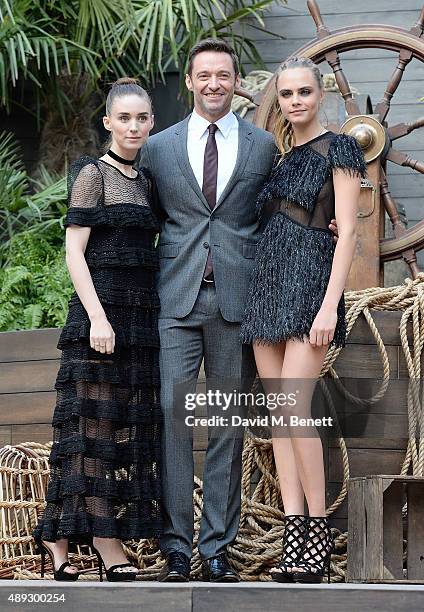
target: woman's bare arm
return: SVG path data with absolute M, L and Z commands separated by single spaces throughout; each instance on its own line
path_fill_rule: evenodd
M 342 170 L 334 169 L 333 174 L 333 179 L 335 198 L 335 208 L 338 230 L 338 239 L 336 244 L 330 279 L 324 299 L 310 332 L 310 341 L 312 345 L 317 346 L 328 344 L 332 341 L 337 321 L 337 307 L 345 286 L 355 251 L 357 238 L 356 229 L 358 204 L 360 191 L 360 178 L 348 174 Z
M 115 344 L 115 334 L 107 318 L 96 292 L 89 269 L 86 262 L 84 255 L 87 244 L 91 231 L 91 227 L 82 227 L 75 225 L 67 226 L 66 235 L 66 263 L 75 289 L 86 311 L 91 323 L 90 336 L 90 346 L 94 349 L 102 353 L 113 353 Z

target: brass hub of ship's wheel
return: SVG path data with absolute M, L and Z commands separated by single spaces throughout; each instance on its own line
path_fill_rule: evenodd
M 317 37 L 292 55 L 308 57 L 318 64 L 325 61 L 331 66 L 339 89 L 345 104 L 347 119 L 339 129 L 357 138 L 363 149 L 370 173 L 373 165 L 378 164 L 378 173 L 374 173 L 374 183 L 371 179 L 370 185 L 378 194 L 373 193 L 374 203 L 380 200 L 392 223 L 394 237 L 384 238 L 383 221 L 374 226 L 375 233 L 372 237 L 368 226 L 366 240 L 374 240 L 376 244 L 376 256 L 379 266 L 384 262 L 402 258 L 409 264 L 413 278 L 419 273 L 415 252 L 424 248 L 424 219 L 410 229 L 406 229 L 400 218 L 396 204 L 390 193 L 385 171 L 387 161 L 424 173 L 424 163 L 393 147 L 393 142 L 419 128 L 424 126 L 424 117 L 410 123 L 401 123 L 390 126 L 387 122 L 391 101 L 401 82 L 405 70 L 412 59 L 424 62 L 424 6 L 416 24 L 409 30 L 398 27 L 379 25 L 352 26 L 330 32 L 323 22 L 317 2 L 313 0 L 308 0 L 307 5 L 317 28 Z M 379 48 L 398 52 L 398 61 L 381 100 L 377 103 L 371 115 L 362 115 L 342 68 L 339 54 L 353 50 L 365 48 Z M 265 129 L 272 128 L 276 95 L 274 74 L 261 96 L 254 120 L 255 124 Z
M 381 155 L 386 146 L 390 146 L 387 136 L 387 132 L 378 120 L 372 116 L 368 115 L 355 115 L 347 119 L 340 128 L 340 132 L 350 135 L 356 138 L 361 146 L 367 163 L 371 162 Z

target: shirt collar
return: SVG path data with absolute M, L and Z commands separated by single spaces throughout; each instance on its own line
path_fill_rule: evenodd
M 193 109 L 189 122 L 189 129 L 196 138 L 200 139 L 207 129 L 210 124 L 211 123 L 202 117 Z M 215 122 L 219 130 L 225 139 L 228 138 L 230 131 L 234 128 L 238 128 L 238 122 L 236 117 L 232 111 L 229 111 L 226 115 Z

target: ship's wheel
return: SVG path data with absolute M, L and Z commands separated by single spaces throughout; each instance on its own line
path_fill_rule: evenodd
M 362 185 L 359 218 L 359 245 L 349 280 L 349 288 L 356 289 L 383 284 L 382 263 L 403 258 L 409 266 L 413 279 L 420 271 L 415 253 L 424 247 L 424 219 L 410 229 L 406 229 L 400 218 L 396 204 L 391 195 L 386 174 L 387 160 L 424 174 L 424 163 L 393 147 L 393 142 L 424 126 L 424 117 L 410 123 L 401 123 L 389 126 L 387 121 L 392 97 L 398 89 L 407 66 L 413 58 L 424 63 L 424 6 L 416 24 L 409 30 L 398 27 L 381 25 L 354 26 L 331 31 L 325 26 L 316 0 L 308 0 L 307 5 L 317 28 L 317 37 L 296 51 L 293 55 L 308 57 L 318 64 L 326 60 L 331 67 L 341 94 L 344 100 L 347 116 L 346 121 L 339 127 L 340 131 L 356 137 L 362 147 L 367 163 L 368 179 Z M 380 101 L 376 104 L 372 114 L 362 114 L 341 66 L 340 53 L 366 48 L 377 48 L 399 52 L 398 62 Z M 254 119 L 255 124 L 266 129 L 272 128 L 276 96 L 274 75 L 263 92 L 253 97 L 253 101 L 258 105 Z M 393 237 L 384 238 L 384 209 L 388 214 L 393 227 Z

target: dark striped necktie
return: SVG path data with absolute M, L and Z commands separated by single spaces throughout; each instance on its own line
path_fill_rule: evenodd
M 215 136 L 216 131 L 218 128 L 216 124 L 211 124 L 207 127 L 209 132 L 204 155 L 203 180 L 202 191 L 208 203 L 211 210 L 213 210 L 216 204 L 217 183 L 218 163 L 218 153 Z M 204 279 L 213 279 L 213 267 L 210 249 L 209 248 L 204 275 Z
M 215 137 L 215 133 L 218 128 L 216 124 L 209 124 L 208 129 L 209 133 L 205 149 L 204 158 L 202 191 L 212 211 L 215 206 L 216 204 L 217 177 L 218 169 L 218 152 Z

